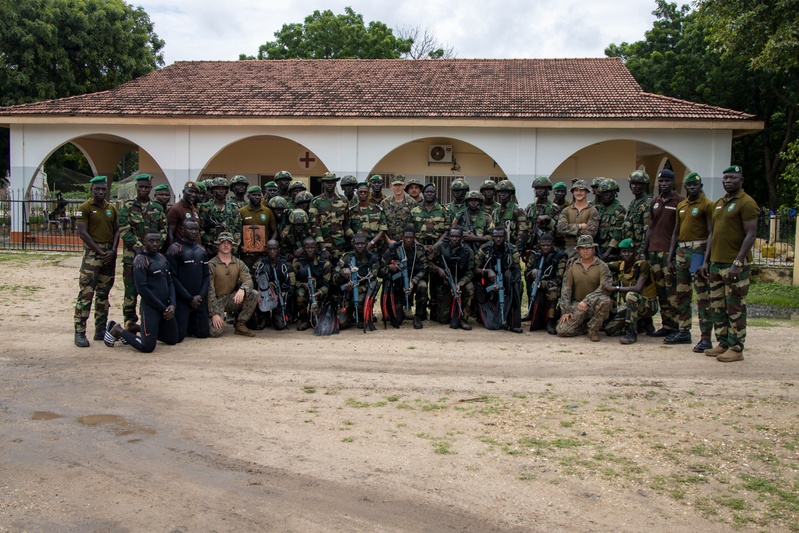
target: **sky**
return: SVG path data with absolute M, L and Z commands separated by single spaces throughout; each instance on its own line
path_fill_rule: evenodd
M 642 40 L 653 22 L 654 0 L 408 0 L 335 1 L 293 0 L 279 2 L 271 0 L 128 0 L 132 5 L 144 7 L 154 25 L 156 34 L 166 42 L 163 52 L 166 64 L 188 60 L 237 60 L 240 53 L 256 56 L 259 45 L 274 39 L 274 33 L 287 23 L 300 23 L 315 10 L 329 9 L 339 15 L 347 5 L 363 16 L 364 22 L 379 21 L 394 29 L 406 26 L 430 29 L 443 45 L 452 47 L 457 58 L 571 58 L 604 57 L 604 50 L 609 44 Z

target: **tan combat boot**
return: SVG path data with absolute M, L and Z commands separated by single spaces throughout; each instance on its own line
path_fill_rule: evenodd
M 716 357 L 723 354 L 728 351 L 728 347 L 721 344 L 718 344 L 715 348 L 707 349 L 704 352 L 705 355 L 709 357 Z
M 254 337 L 255 333 L 246 326 L 244 322 L 238 321 L 235 325 L 234 334 L 249 337 Z
M 743 352 L 743 348 L 737 345 L 732 347 L 724 353 L 717 356 L 717 361 L 722 362 L 735 362 L 744 360 Z

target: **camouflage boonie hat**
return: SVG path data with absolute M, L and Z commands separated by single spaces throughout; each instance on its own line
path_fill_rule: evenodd
M 503 180 L 498 183 L 496 187 L 497 191 L 506 191 L 515 192 L 515 185 L 509 180 Z
M 604 179 L 603 183 L 598 187 L 598 191 L 601 192 L 614 191 L 619 192 L 619 187 L 616 181 L 612 179 Z
M 301 209 L 295 209 L 290 213 L 289 218 L 289 222 L 292 224 L 304 224 L 308 223 L 309 218 L 307 213 Z
M 593 247 L 598 246 L 594 241 L 592 236 L 588 235 L 579 236 L 577 241 L 576 248 Z
M 420 180 L 416 179 L 417 178 L 412 178 L 407 182 L 405 186 L 405 190 L 407 191 L 408 187 L 412 185 L 417 185 L 420 189 L 424 186 L 423 185 Z
M 650 180 L 649 175 L 643 170 L 635 170 L 630 174 L 628 179 L 632 183 L 643 183 L 648 184 Z
M 686 176 L 683 181 L 683 184 L 689 184 L 697 182 L 701 183 L 701 177 L 698 173 L 694 172 L 693 172 Z
M 274 179 L 276 181 L 284 179 L 292 180 L 292 176 L 290 172 L 286 171 L 280 171 L 275 174 Z
M 228 184 L 227 180 L 223 177 L 217 177 L 212 180 L 210 184 L 209 184 L 211 188 L 223 188 L 227 189 L 228 188 Z
M 553 190 L 558 189 L 568 190 L 564 182 L 560 181 L 562 182 L 558 182 L 553 186 Z
M 541 187 L 546 187 L 552 190 L 552 184 L 549 178 L 545 176 L 541 176 L 534 179 L 532 183 L 532 188 Z
M 321 181 L 339 181 L 339 179 L 334 173 L 330 172 L 326 172 L 321 178 Z
M 294 200 L 295 204 L 312 201 L 314 197 L 313 194 L 307 191 L 302 191 L 295 196 Z
M 267 204 L 270 208 L 277 209 L 288 209 L 288 203 L 286 199 L 281 196 L 275 196 L 269 200 Z
M 592 188 L 596 187 L 597 188 L 603 183 L 604 179 L 605 178 L 599 177 L 597 177 L 593 179 L 591 185 Z
M 288 186 L 288 191 L 291 191 L 296 189 L 300 189 L 304 191 L 308 189 L 307 188 L 306 186 L 303 182 L 299 181 L 294 181 Z
M 231 186 L 237 183 L 244 183 L 249 185 L 248 179 L 244 176 L 242 175 L 235 175 L 230 181 Z
M 570 192 L 572 192 L 576 189 L 582 189 L 587 191 L 591 190 L 590 189 L 584 180 L 580 179 L 578 179 L 573 182 Z
M 353 185 L 357 185 L 358 182 L 356 177 L 351 175 L 346 175 L 348 176 L 343 176 L 340 181 L 340 185 L 342 186 Z
M 467 190 L 467 192 L 470 188 L 468 184 L 465 180 L 461 179 L 456 179 L 454 180 L 453 180 L 450 187 L 452 191 L 461 190 Z
M 223 232 L 218 235 L 218 236 L 216 240 L 216 244 L 220 244 L 224 241 L 228 241 L 232 243 L 235 243 L 233 236 L 230 232 Z
M 484 189 L 489 189 L 496 190 L 497 186 L 496 182 L 492 180 L 486 180 L 481 184 L 480 188 L 481 192 Z
M 478 191 L 470 191 L 466 194 L 465 199 L 466 201 L 471 200 L 478 200 L 482 202 L 484 201 L 484 196 Z

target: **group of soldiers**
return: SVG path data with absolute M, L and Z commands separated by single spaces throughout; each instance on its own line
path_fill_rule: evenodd
M 726 362 L 742 360 L 746 331 L 745 300 L 758 207 L 742 190 L 743 172 L 737 165 L 724 171 L 725 196 L 714 203 L 703 195 L 701 177 L 694 172 L 683 179 L 687 198 L 675 191 L 675 173 L 665 168 L 657 174 L 657 197 L 649 194 L 649 177 L 643 169 L 632 172 L 627 180 L 634 198 L 626 209 L 618 202 L 619 184 L 613 179 L 572 180 L 570 187 L 539 176 L 532 181 L 536 199 L 525 210 L 515 202 L 515 186 L 510 180 L 484 182 L 476 192 L 461 178 L 451 182 L 451 202 L 441 206 L 435 184 L 392 177 L 390 195 L 384 194 L 383 176 L 375 175 L 365 182 L 328 173 L 321 177 L 322 193 L 316 197 L 284 170 L 261 188 L 240 176 L 185 183 L 180 200 L 168 207 L 171 192 L 166 184 L 152 189 L 152 176 L 143 173 L 135 178 L 137 195 L 117 209 L 107 201 L 107 179 L 101 175 L 91 180 L 92 198 L 78 208 L 77 227 L 85 248 L 75 313 L 75 345 L 89 347 L 85 326 L 95 299 L 95 339 L 113 347 L 118 340 L 146 353 L 155 349 L 157 340 L 174 345 L 188 336 L 217 338 L 229 321 L 237 335 L 251 336 L 264 327 L 310 329 L 323 336 L 350 327 L 374 329 L 374 307 L 379 300 L 384 326 L 400 327 L 406 317 L 420 330 L 428 319 L 469 331 L 477 321 L 487 328 L 522 333 L 522 323 L 530 321 L 530 329 L 566 337 L 586 334 L 591 341 L 600 341 L 599 332 L 619 336 L 622 344 L 634 344 L 640 331 L 671 344 L 691 344 L 692 296 L 696 292 L 701 340 L 692 349 Z M 113 283 L 119 239 L 123 245 L 124 296 L 121 322 L 108 321 L 108 295 Z M 655 330 L 652 318 L 659 310 L 663 326 Z M 715 327 L 717 346 L 710 342 Z M 528 303 L 523 307 L 523 285 Z

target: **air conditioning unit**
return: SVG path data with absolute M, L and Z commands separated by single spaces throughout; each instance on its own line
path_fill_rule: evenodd
M 428 163 L 452 163 L 453 159 L 453 151 L 451 145 L 430 145 L 428 153 Z

